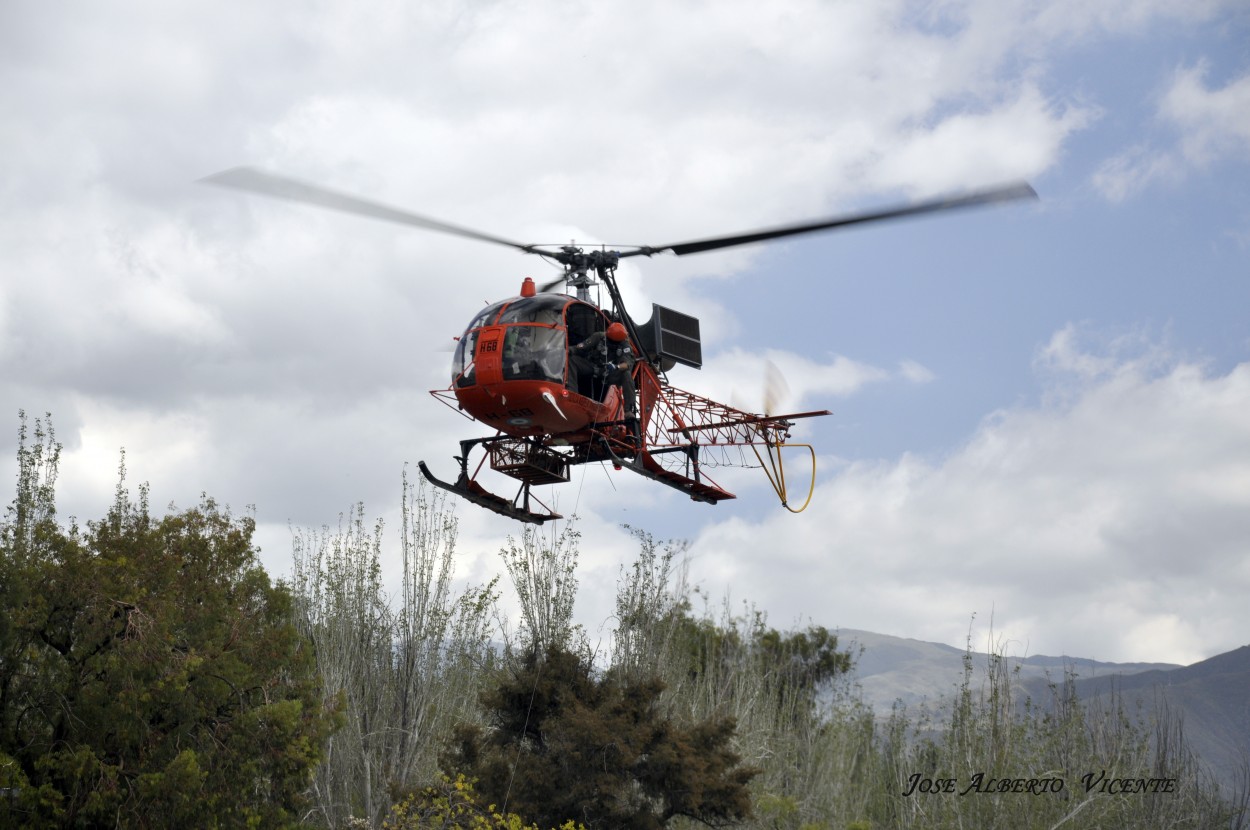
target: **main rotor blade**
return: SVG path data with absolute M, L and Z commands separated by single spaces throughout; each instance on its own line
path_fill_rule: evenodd
M 507 246 L 528 253 L 533 252 L 529 246 L 477 231 L 421 216 L 413 213 L 249 167 L 237 167 L 202 178 L 201 182 L 317 206 L 348 213 Z
M 851 225 L 901 218 L 917 215 L 1022 199 L 1037 199 L 1037 194 L 1028 183 L 1017 183 L 954 197 L 947 197 L 905 206 L 768 229 L 656 247 L 649 247 L 622 253 L 621 256 L 649 255 L 669 251 L 679 256 L 813 232 L 828 230 Z

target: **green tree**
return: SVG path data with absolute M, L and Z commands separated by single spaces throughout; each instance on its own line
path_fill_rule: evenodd
M 654 675 L 665 681 L 664 704 L 671 716 L 684 723 L 698 723 L 710 717 L 732 717 L 735 723 L 734 749 L 760 774 L 751 781 L 756 827 L 801 828 L 818 821 L 833 801 L 844 802 L 862 793 L 863 761 L 870 749 L 873 719 L 858 709 L 850 695 L 849 674 L 854 658 L 825 627 L 811 625 L 806 630 L 782 632 L 768 626 L 766 616 L 746 606 L 736 615 L 726 601 L 720 618 L 693 612 L 691 598 L 703 595 L 686 584 L 682 543 L 658 544 L 648 533 L 634 530 L 641 547 L 636 562 L 623 570 L 617 596 L 617 621 L 612 658 L 613 670 L 634 677 Z M 864 814 L 861 806 L 849 811 L 852 818 Z
M 614 675 L 597 678 L 588 659 L 553 646 L 542 652 L 532 648 L 498 685 L 482 695 L 489 728 L 465 725 L 457 729 L 455 742 L 443 759 L 447 772 L 476 778 L 482 797 L 541 826 L 556 826 L 572 819 L 589 827 L 654 830 L 680 815 L 714 827 L 727 826 L 751 816 L 748 784 L 758 771 L 742 766 L 730 745 L 735 733 L 732 718 L 714 718 L 682 726 L 663 714 L 659 704 L 664 685 L 657 679 L 619 679 Z
M 283 826 L 297 824 L 302 795 L 336 718 L 322 705 L 311 650 L 292 625 L 289 591 L 271 583 L 255 557 L 252 518 L 236 518 L 207 497 L 196 507 L 157 520 L 149 514 L 145 487 L 134 504 L 120 481 L 115 502 L 104 520 L 66 528 L 56 523 L 53 488 L 60 449 L 50 428 L 36 422 L 35 444 L 28 446 L 24 419 L 18 448 L 18 494 L 0 531 L 0 777 L 17 791 L 0 802 L 0 826 Z

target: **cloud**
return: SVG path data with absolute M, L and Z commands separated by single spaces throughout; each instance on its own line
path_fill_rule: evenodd
M 715 353 L 705 364 L 698 377 L 689 380 L 690 391 L 719 400 L 738 401 L 733 405 L 759 412 L 763 412 L 765 399 L 770 397 L 770 378 L 775 379 L 771 385 L 776 411 L 803 406 L 821 398 L 851 396 L 868 384 L 883 382 L 891 376 L 888 371 L 839 355 L 832 356 L 825 362 L 779 350 L 768 350 L 758 353 L 734 348 Z
M 1091 107 L 1063 106 L 1049 100 L 1032 84 L 1025 84 L 1004 101 L 996 101 L 983 112 L 963 110 L 941 116 L 935 122 L 918 125 L 897 134 L 897 146 L 886 149 L 878 169 L 877 180 L 882 186 L 920 188 L 931 193 L 957 189 L 971 182 L 1002 182 L 1016 178 L 1033 177 L 1053 164 L 1066 139 L 1073 133 L 1083 129 L 1096 117 L 1097 110 Z M 1016 140 L 1022 135 L 1031 136 L 1027 141 Z
M 1097 112 L 1058 91 L 1046 66 L 1077 30 L 1090 37 L 1191 13 L 1199 4 L 1118 2 L 1101 18 L 1087 1 L 1045 6 L 988 2 L 917 4 L 606 2 L 571 10 L 562 4 L 322 3 L 285 9 L 131 1 L 105 5 L 4 4 L 0 29 L 0 146 L 7 164 L 0 182 L 0 270 L 11 276 L 0 289 L 0 410 L 52 411 L 66 447 L 65 512 L 100 516 L 111 498 L 115 454 L 125 446 L 132 478 L 153 481 L 153 504 L 192 503 L 203 490 L 236 505 L 253 504 L 278 564 L 286 523 L 319 526 L 358 501 L 393 516 L 403 462 L 427 458 L 445 475 L 457 441 L 479 430 L 429 400 L 425 390 L 448 383 L 446 346 L 482 304 L 512 294 L 523 276 L 550 277 L 546 264 L 508 251 L 202 187 L 195 180 L 235 164 L 255 164 L 525 242 L 659 244 L 832 213 L 897 191 L 918 194 L 1052 171 Z M 793 405 L 934 377 L 921 363 L 887 351 L 880 364 L 816 351 L 713 354 L 697 388 L 760 407 L 767 360 L 782 369 Z M 627 298 L 654 293 L 676 308 L 698 308 L 714 343 L 752 311 L 720 308 L 699 276 L 740 273 L 759 253 L 747 249 L 708 257 L 634 259 L 620 269 Z M 901 522 L 881 528 L 886 550 L 918 500 L 938 510 L 931 482 L 952 474 L 947 464 L 907 456 L 894 465 L 854 464 L 826 484 L 834 509 L 869 520 L 887 504 Z M 1233 93 L 1181 77 L 1166 112 L 1200 136 L 1194 154 L 1227 152 L 1238 126 Z M 662 502 L 653 485 L 594 470 L 584 488 L 606 493 L 595 534 L 621 512 Z M 509 525 L 469 505 L 465 539 L 486 540 Z M 828 287 L 793 273 L 773 290 L 818 303 Z M 657 522 L 685 523 L 688 515 L 657 510 Z M 786 533 L 821 515 L 813 508 Z
M 1205 84 L 1207 68 L 1202 64 L 1178 71 L 1160 104 L 1160 116 L 1181 131 L 1181 153 L 1187 162 L 1201 167 L 1220 157 L 1235 156 L 1250 158 L 1250 71 L 1231 80 L 1220 89 L 1212 89 Z
M 1201 63 L 1176 70 L 1157 104 L 1156 118 L 1176 134 L 1175 144 L 1166 148 L 1141 142 L 1104 162 L 1093 176 L 1094 187 L 1112 202 L 1120 202 L 1137 194 L 1157 182 L 1176 183 L 1194 171 L 1205 169 L 1224 158 L 1250 160 L 1250 72 L 1230 80 L 1221 88 L 1211 88 L 1206 85 L 1207 65 Z
M 1009 408 L 989 416 L 965 444 L 945 457 L 854 462 L 821 482 L 812 506 L 799 517 L 779 516 L 759 522 L 735 520 L 710 526 L 694 541 L 695 576 L 711 589 L 755 600 L 783 625 L 798 611 L 818 622 L 962 644 L 970 614 L 994 615 L 994 627 L 1029 653 L 1074 654 L 1105 659 L 1191 662 L 1243 644 L 1247 618 L 1243 599 L 1250 586 L 1247 541 L 1250 534 L 1250 363 L 1220 375 L 1149 345 L 1134 352 L 1126 341 L 1094 351 L 1076 329 L 1064 329 L 1040 351 L 1038 370 L 1049 394 L 1041 405 Z
M 1036 30 L 1050 37 L 1086 37 L 1107 33 L 1137 33 L 1154 26 L 1170 26 L 1206 21 L 1228 10 L 1237 10 L 1237 0 L 1202 0 L 1181 4 L 1173 3 L 1168 0 L 1107 0 L 1097 3 L 1090 3 L 1083 0 L 1059 0 L 1042 5 L 1016 0 L 1016 9 L 1027 8 L 1033 17 L 1032 23 Z
M 1091 179 L 1095 189 L 1111 202 L 1122 202 L 1138 194 L 1157 181 L 1176 181 L 1180 176 L 1181 170 L 1175 157 L 1155 150 L 1145 145 L 1138 144 L 1100 164 Z
M 934 380 L 936 376 L 932 371 L 923 365 L 913 360 L 904 360 L 899 363 L 899 373 L 901 377 L 913 383 L 920 384 L 928 383 Z

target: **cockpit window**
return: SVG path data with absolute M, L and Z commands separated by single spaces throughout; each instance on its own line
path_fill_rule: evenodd
M 506 330 L 502 357 L 504 380 L 548 380 L 563 384 L 566 354 L 565 329 L 538 325 L 512 325 Z
M 456 386 L 462 388 L 474 385 L 476 381 L 473 362 L 476 350 L 477 330 L 471 330 L 461 337 L 455 349 L 452 368 L 452 380 Z
M 474 362 L 479 329 L 493 324 L 501 309 L 506 305 L 506 301 L 493 303 L 483 309 L 468 325 L 455 350 L 452 367 L 452 381 L 457 387 L 464 388 L 475 384 Z
M 499 320 L 499 324 L 522 323 L 533 323 L 552 326 L 562 324 L 563 307 L 568 304 L 571 298 L 566 295 L 541 294 L 533 297 L 516 299 L 508 307 Z
M 500 310 L 506 303 L 506 302 L 498 302 L 488 306 L 480 312 L 466 328 L 466 333 L 475 329 L 493 324 L 495 318 Z
M 507 325 L 503 347 L 503 376 L 505 380 L 548 380 L 563 384 L 567 354 L 567 339 L 563 316 L 565 307 L 572 299 L 566 295 L 546 294 L 496 303 L 483 309 L 471 322 L 457 344 L 452 367 L 452 382 L 458 389 L 473 386 L 477 381 L 475 369 L 476 344 L 482 328 L 497 325 Z

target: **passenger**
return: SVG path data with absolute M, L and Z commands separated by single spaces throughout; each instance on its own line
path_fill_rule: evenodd
M 637 418 L 636 390 L 632 375 L 635 360 L 625 327 L 619 321 L 609 324 L 606 332 L 595 332 L 579 344 L 575 345 L 569 350 L 576 368 L 580 362 L 588 362 L 594 375 L 602 375 L 607 384 L 620 386 L 623 394 L 626 420 L 636 428 Z M 580 387 L 582 373 L 579 369 L 578 374 Z

